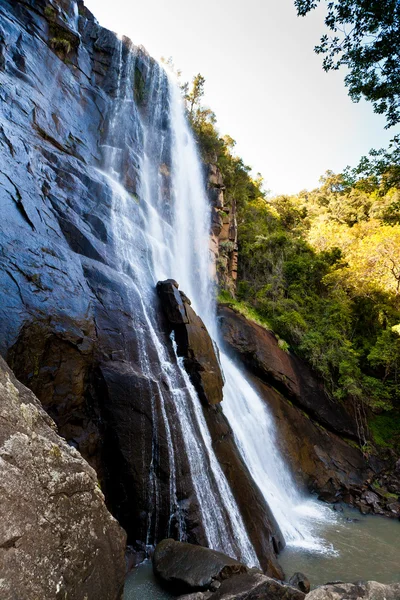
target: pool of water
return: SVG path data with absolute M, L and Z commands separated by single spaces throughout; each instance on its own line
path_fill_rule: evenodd
M 343 512 L 336 512 L 332 511 L 333 515 L 325 524 L 319 523 L 318 535 L 325 541 L 322 550 L 318 552 L 288 545 L 279 556 L 279 561 L 287 577 L 298 571 L 303 572 L 309 579 L 313 587 L 332 581 L 339 580 L 346 582 L 352 582 L 360 580 L 373 580 L 383 583 L 391 583 L 400 582 L 400 521 L 377 516 L 363 516 L 356 510 L 343 507 Z
M 351 582 L 362 580 L 373 580 L 383 583 L 391 583 L 400 582 L 400 521 L 377 516 L 363 516 L 357 511 L 343 506 L 343 512 L 336 512 L 325 505 L 327 513 L 324 521 L 319 520 L 313 532 L 316 542 L 309 546 L 288 545 L 279 556 L 279 561 L 288 579 L 296 571 L 303 572 L 309 579 L 313 587 L 336 580 Z M 146 561 L 132 571 L 127 577 L 123 600 L 170 600 L 176 597 L 161 588 L 154 577 L 151 561 Z
M 125 585 L 123 600 L 169 600 L 176 597 L 162 589 L 155 578 L 153 572 L 151 561 L 146 561 L 134 569 L 128 574 Z

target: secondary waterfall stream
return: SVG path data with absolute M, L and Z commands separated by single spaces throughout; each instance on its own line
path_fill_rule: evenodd
M 148 484 L 149 510 L 146 543 L 156 542 L 160 498 L 155 470 L 158 458 L 157 430 L 162 426 L 168 442 L 170 511 L 170 525 L 176 524 L 179 539 L 185 539 L 185 528 L 177 496 L 177 479 L 174 437 L 179 429 L 188 459 L 192 480 L 209 546 L 237 557 L 252 565 L 259 564 L 231 490 L 214 453 L 199 399 L 178 357 L 172 358 L 158 332 L 158 320 L 155 308 L 155 286 L 158 280 L 172 278 L 179 281 L 180 287 L 191 299 L 195 310 L 201 316 L 214 340 L 218 341 L 218 335 L 209 249 L 210 211 L 201 165 L 193 136 L 187 121 L 179 88 L 156 63 L 150 63 L 146 90 L 146 109 L 138 109 L 137 75 L 134 48 L 123 61 L 123 41 L 117 53 L 118 77 L 114 112 L 110 120 L 107 141 L 104 147 L 105 163 L 104 180 L 112 191 L 113 236 L 120 263 L 119 269 L 132 293 L 131 311 L 138 331 L 140 368 L 152 390 L 153 442 Z M 232 427 L 238 447 L 252 476 L 271 508 L 287 543 L 325 551 L 325 546 L 313 530 L 313 523 L 327 519 L 328 509 L 300 496 L 276 445 L 274 424 L 266 406 L 231 359 L 222 352 L 221 361 L 226 380 L 224 391 L 223 409 Z M 136 140 L 140 142 L 141 155 L 134 155 L 141 176 L 136 197 L 123 186 L 123 154 L 130 141 L 126 133 L 133 123 Z M 169 402 L 164 386 L 173 394 L 174 408 Z M 170 193 L 165 193 L 165 175 L 170 179 Z

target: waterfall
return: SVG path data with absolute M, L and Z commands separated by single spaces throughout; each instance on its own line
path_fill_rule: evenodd
M 103 145 L 104 165 L 102 175 L 112 194 L 112 229 L 119 270 L 126 283 L 131 302 L 130 309 L 137 333 L 139 367 L 150 395 L 153 435 L 148 481 L 144 483 L 148 492 L 148 519 L 146 541 L 149 545 L 170 534 L 175 525 L 179 539 L 185 539 L 185 526 L 178 495 L 178 456 L 175 452 L 177 438 L 183 443 L 208 545 L 253 565 L 259 564 L 231 490 L 215 455 L 199 399 L 179 358 L 167 348 L 161 333 L 156 306 L 155 286 L 158 280 L 173 278 L 191 299 L 195 310 L 205 322 L 211 335 L 218 342 L 216 313 L 212 287 L 209 245 L 210 210 L 196 144 L 187 121 L 179 88 L 156 63 L 142 56 L 138 60 L 138 51 L 121 42 L 116 51 L 117 77 L 114 106 L 110 116 L 107 139 Z M 324 518 L 317 506 L 301 498 L 277 449 L 273 422 L 267 408 L 234 363 L 222 352 L 221 359 L 226 381 L 222 406 L 234 432 L 238 447 L 253 478 L 271 507 L 288 543 L 316 547 L 320 542 L 313 534 L 307 512 Z M 161 427 L 168 443 L 170 523 L 168 532 L 159 532 L 160 493 L 157 480 L 158 438 Z M 126 164 L 136 162 L 138 179 L 134 192 L 126 180 Z M 141 90 L 143 106 L 138 101 L 137 79 L 141 77 L 139 67 L 146 70 L 146 88 Z
M 185 207 L 185 222 L 190 228 L 187 236 L 178 222 L 181 203 L 192 197 L 192 168 L 198 169 L 193 189 L 201 189 L 201 174 L 192 137 L 188 136 L 182 106 L 164 71 L 156 64 L 151 63 L 145 110 L 141 113 L 133 99 L 132 87 L 123 82 L 132 82 L 137 64 L 134 53 L 123 61 L 124 48 L 122 42 L 117 51 L 117 71 L 116 94 L 113 113 L 110 118 L 108 136 L 104 146 L 104 170 L 101 174 L 112 193 L 112 229 L 119 270 L 126 281 L 128 293 L 131 297 L 130 309 L 137 332 L 139 367 L 151 391 L 151 410 L 153 430 L 152 453 L 146 487 L 148 491 L 148 519 L 146 543 L 151 544 L 172 533 L 172 524 L 176 522 L 179 539 L 185 539 L 185 526 L 177 494 L 177 457 L 174 450 L 182 440 L 188 464 L 207 543 L 211 547 L 237 557 L 254 567 L 259 564 L 231 490 L 215 455 L 199 399 L 180 360 L 174 352 L 170 354 L 160 330 L 155 291 L 157 281 L 174 275 L 181 280 L 190 275 L 192 259 L 197 263 L 197 272 L 207 265 L 208 258 L 204 258 L 201 248 L 197 248 L 199 260 L 195 259 L 193 250 L 185 256 L 181 256 L 196 238 L 196 222 L 190 223 Z M 161 427 L 167 438 L 169 468 L 170 530 L 158 532 L 160 497 L 156 473 L 159 431 Z M 124 153 L 129 145 L 129 124 L 135 123 L 135 134 L 140 145 L 138 199 L 124 187 Z M 194 167 L 184 167 L 176 150 L 183 135 L 193 151 Z M 207 225 L 207 210 L 202 214 L 203 205 L 194 197 L 192 219 L 200 218 Z M 163 178 L 167 173 L 172 179 L 170 206 L 163 189 Z M 208 296 L 208 281 L 205 279 L 204 297 Z M 175 118 L 180 118 L 180 129 L 175 129 Z
M 332 511 L 322 504 L 303 497 L 299 492 L 278 448 L 274 423 L 266 405 L 246 379 L 239 367 L 220 349 L 221 365 L 226 380 L 222 408 L 233 430 L 238 448 L 253 478 L 271 509 L 287 544 L 322 552 L 333 551 L 317 534 L 321 521 L 333 520 Z M 174 186 L 175 200 L 174 225 L 175 237 L 173 261 L 170 271 L 164 276 L 175 277 L 191 299 L 195 309 L 202 318 L 212 336 L 218 342 L 218 333 L 212 287 L 209 249 L 210 209 L 199 159 L 193 137 L 184 114 L 178 87 L 172 83 L 170 90 L 174 138 Z

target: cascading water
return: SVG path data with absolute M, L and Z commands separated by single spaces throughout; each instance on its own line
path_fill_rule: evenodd
M 263 401 L 245 378 L 235 363 L 222 352 L 221 360 L 226 379 L 224 391 L 224 411 L 233 429 L 238 447 L 254 479 L 268 503 L 278 523 L 287 544 L 318 552 L 333 552 L 333 548 L 317 536 L 322 522 L 335 520 L 332 511 L 327 507 L 313 500 L 302 497 L 297 488 L 290 473 L 279 452 L 273 420 Z
M 214 339 L 218 339 L 215 308 L 213 300 L 209 246 L 210 210 L 195 142 L 187 122 L 179 89 L 154 62 L 147 92 L 145 117 L 138 111 L 131 86 L 135 64 L 134 53 L 122 61 L 123 47 L 120 43 L 116 100 L 105 151 L 106 181 L 112 190 L 114 241 L 120 260 L 119 267 L 132 291 L 132 312 L 138 331 L 140 369 L 154 391 L 152 398 L 153 439 L 148 488 L 149 492 L 148 543 L 157 538 L 159 494 L 156 475 L 158 422 L 160 418 L 167 437 L 170 474 L 170 516 L 177 524 L 180 538 L 184 539 L 184 526 L 177 498 L 176 458 L 174 452 L 174 437 L 178 428 L 183 441 L 209 547 L 227 552 L 255 566 L 258 562 L 230 488 L 215 456 L 199 399 L 178 356 L 175 361 L 170 356 L 158 331 L 154 289 L 158 279 L 175 278 L 190 297 L 197 313 L 202 317 Z M 273 421 L 264 404 L 234 363 L 222 352 L 221 359 L 226 379 L 223 408 L 234 432 L 239 449 L 254 479 L 270 506 L 287 542 L 315 548 L 322 544 L 312 533 L 311 521 L 325 518 L 324 513 L 316 505 L 301 498 L 276 447 Z M 128 120 L 135 122 L 136 136 L 142 143 L 140 162 L 139 203 L 135 201 L 123 185 L 123 163 L 121 156 L 124 146 L 130 145 L 125 135 Z M 171 407 L 161 382 L 165 383 L 174 400 L 174 409 L 178 422 L 174 423 Z M 170 197 L 166 197 L 163 177 L 170 177 Z
M 242 372 L 224 352 L 220 351 L 221 362 L 226 381 L 224 391 L 223 410 L 232 427 L 238 447 L 247 466 L 270 507 L 287 543 L 318 551 L 333 551 L 318 536 L 316 530 L 321 521 L 332 520 L 332 513 L 327 507 L 301 496 L 277 447 L 274 424 L 265 404 L 248 382 Z M 175 238 L 173 263 L 167 275 L 172 276 L 178 272 L 181 286 L 192 300 L 196 310 L 203 319 L 211 335 L 218 341 L 215 307 L 212 290 L 209 245 L 210 217 L 209 203 L 206 193 L 200 163 L 194 141 L 182 108 L 178 86 L 171 84 L 171 115 L 174 125 L 174 181 L 175 203 L 174 224 Z
M 140 370 L 151 389 L 151 412 L 153 424 L 152 454 L 149 471 L 147 544 L 157 541 L 160 498 L 156 474 L 158 443 L 157 437 L 161 420 L 167 438 L 170 482 L 170 523 L 176 521 L 179 539 L 185 539 L 184 524 L 177 497 L 176 457 L 174 452 L 176 432 L 183 441 L 208 546 L 238 557 L 250 565 L 260 565 L 228 484 L 214 453 L 199 399 L 179 359 L 173 354 L 172 359 L 159 332 L 158 317 L 154 308 L 156 304 L 155 285 L 159 279 L 178 273 L 182 269 L 188 278 L 192 267 L 196 224 L 187 222 L 189 235 L 182 243 L 176 217 L 182 201 L 191 197 L 192 190 L 198 187 L 197 178 L 193 189 L 191 181 L 192 169 L 184 170 L 176 149 L 183 133 L 184 116 L 177 96 L 170 93 L 171 87 L 164 71 L 157 65 L 152 65 L 145 118 L 140 115 L 134 102 L 131 87 L 123 82 L 131 81 L 136 62 L 132 56 L 124 62 L 122 43 L 118 53 L 118 75 L 114 113 L 111 117 L 107 142 L 104 147 L 106 171 L 103 175 L 112 192 L 113 238 L 119 261 L 119 269 L 126 279 L 126 284 L 132 295 L 131 310 L 137 331 Z M 137 123 L 137 136 L 142 142 L 143 153 L 140 159 L 139 202 L 135 201 L 123 185 L 122 153 L 125 145 L 128 119 Z M 162 175 L 168 167 L 165 160 L 172 154 L 171 159 L 174 196 L 171 200 L 171 210 L 165 200 Z M 198 216 L 207 224 L 207 211 L 201 215 L 202 205 L 194 197 L 192 220 Z M 200 259 L 195 270 L 207 267 L 201 248 L 197 248 Z M 191 238 L 191 255 L 181 257 Z M 193 139 L 187 135 L 186 141 L 195 151 Z M 180 130 L 175 130 L 176 114 L 180 119 Z M 165 125 L 166 116 L 170 123 L 171 136 Z M 200 182 L 200 166 L 195 162 Z M 161 531 L 161 538 L 172 533 Z M 186 219 L 189 211 L 184 207 Z M 171 394 L 173 399 L 173 407 L 169 399 Z M 207 284 L 203 291 L 205 297 Z

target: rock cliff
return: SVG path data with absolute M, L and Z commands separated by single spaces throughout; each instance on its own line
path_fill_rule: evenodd
M 165 221 L 171 220 L 171 130 L 167 76 L 143 49 L 101 27 L 80 0 L 4 0 L 0 7 L 0 195 L 3 223 L 0 239 L 0 350 L 22 383 L 31 389 L 57 425 L 60 433 L 95 468 L 109 508 L 127 532 L 129 543 L 153 543 L 166 536 L 181 536 L 183 520 L 185 535 L 190 542 L 208 543 L 194 491 L 192 476 L 177 420 L 173 388 L 164 371 L 163 361 L 176 362 L 154 284 L 143 292 L 140 275 L 148 266 L 149 250 L 141 233 L 149 216 L 140 183 L 144 154 L 158 153 L 151 181 L 157 180 Z M 272 515 L 270 529 L 262 527 L 262 517 L 269 514 L 238 454 L 229 428 L 215 405 L 221 398 L 221 373 L 210 379 L 209 366 L 216 363 L 216 355 L 206 364 L 192 364 L 192 378 L 201 373 L 196 389 L 213 387 L 210 402 L 204 409 L 213 437 L 242 508 L 253 540 L 266 567 L 279 574 L 273 549 L 282 545 Z M 260 502 L 259 520 L 250 523 L 250 502 Z M 131 238 L 120 239 L 120 229 L 128 213 Z M 135 248 L 136 271 L 125 257 L 125 247 Z M 151 129 L 156 118 L 158 138 L 145 140 L 145 128 Z M 151 335 L 156 334 L 164 349 L 162 358 Z M 186 301 L 186 308 L 198 329 L 202 327 Z M 118 169 L 118 182 L 109 177 Z M 215 353 L 210 342 L 205 350 Z M 122 206 L 119 190 L 124 189 Z

